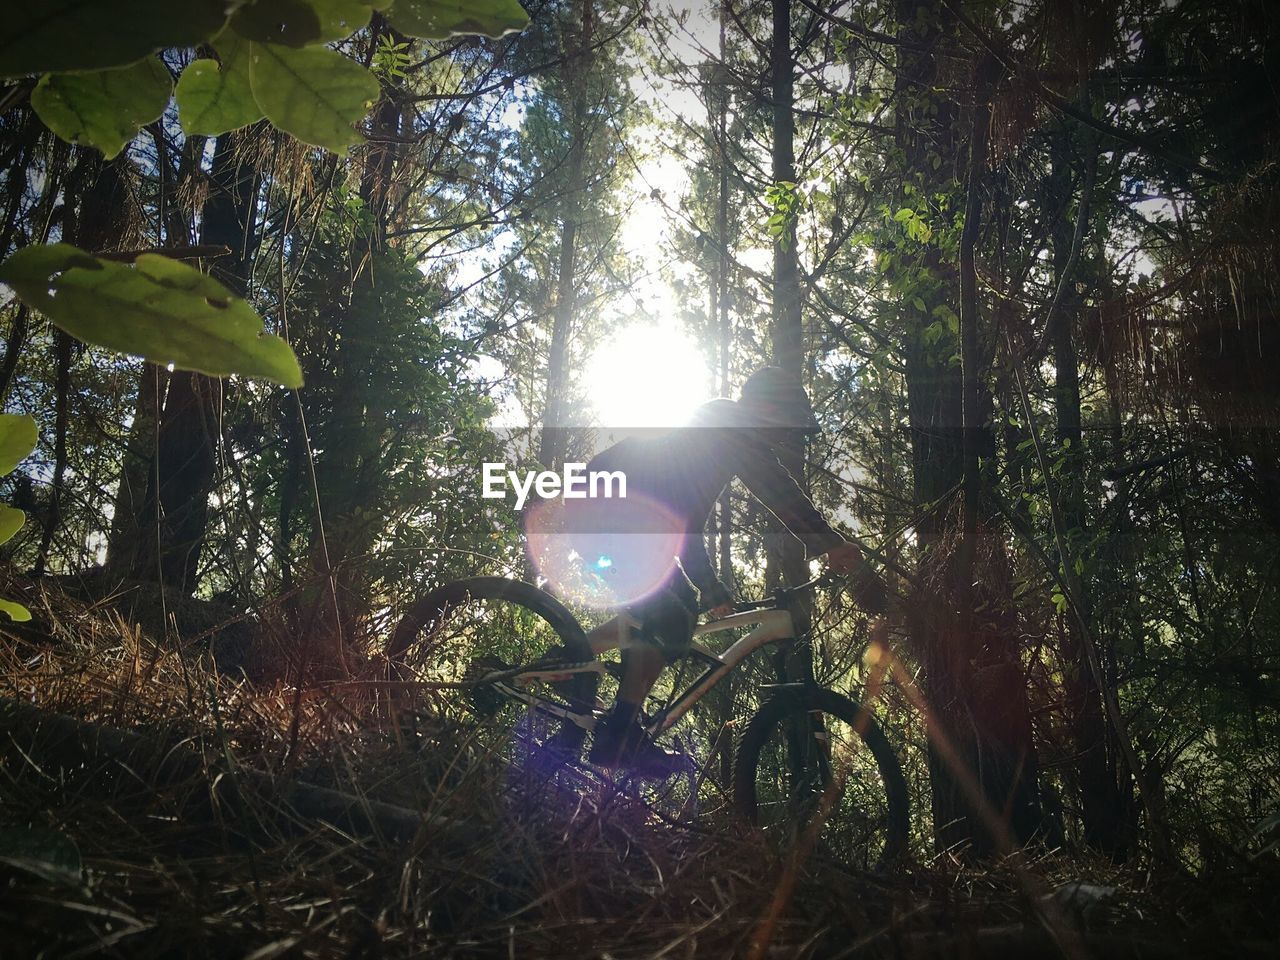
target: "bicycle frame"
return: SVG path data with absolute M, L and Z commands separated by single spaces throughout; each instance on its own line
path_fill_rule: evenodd
M 698 626 L 695 631 L 690 653 L 707 664 L 707 669 L 646 724 L 646 730 L 653 736 L 670 729 L 704 696 L 750 655 L 767 645 L 795 639 L 794 621 L 789 610 L 777 606 L 738 613 Z M 545 700 L 505 681 L 493 684 L 506 695 L 550 715 L 564 719 L 587 731 L 593 730 L 599 718 L 596 711 L 579 713 Z M 756 627 L 718 655 L 696 642 L 699 638 L 752 625 Z M 544 669 L 521 674 L 527 678 L 569 675 L 582 672 L 603 672 L 603 665 L 598 659 L 562 669 Z M 623 649 L 643 643 L 639 639 L 632 639 L 603 649 Z M 639 622 L 624 613 L 624 623 L 638 632 Z
M 695 704 L 749 656 L 765 646 L 795 639 L 795 626 L 790 611 L 776 607 L 739 613 L 701 625 L 695 631 L 690 655 L 708 663 L 707 670 L 682 692 L 666 707 L 653 717 L 646 728 L 652 736 L 670 730 Z M 696 641 L 700 638 L 754 624 L 755 628 L 735 642 L 721 654 L 717 655 Z

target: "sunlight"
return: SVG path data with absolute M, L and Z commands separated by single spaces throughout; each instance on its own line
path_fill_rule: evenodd
M 624 329 L 601 343 L 587 362 L 583 382 L 584 394 L 602 425 L 622 427 L 674 426 L 683 423 L 697 406 L 711 397 L 708 371 L 701 352 L 690 335 L 670 324 L 647 325 Z

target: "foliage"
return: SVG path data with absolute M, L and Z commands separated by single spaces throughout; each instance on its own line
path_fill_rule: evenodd
M 230 294 L 222 284 L 193 268 L 160 255 L 142 254 L 133 267 L 93 257 L 70 245 L 62 243 L 18 251 L 0 267 L 0 278 L 67 332 L 84 341 L 141 356 L 154 362 L 221 376 L 234 372 L 264 378 L 292 387 L 302 386 L 301 372 L 289 346 L 278 337 L 264 333 L 260 319 L 243 300 Z
M 218 134 L 243 126 L 264 115 L 277 127 L 308 143 L 339 151 L 361 140 L 352 125 L 363 117 L 378 94 L 378 83 L 368 70 L 333 51 L 313 44 L 342 39 L 367 24 L 371 9 L 363 0 L 292 0 L 283 4 L 260 2 L 243 5 L 228 20 L 220 5 L 203 1 L 177 7 L 143 0 L 117 0 L 103 4 L 55 3 L 8 14 L 0 25 L 0 76 L 16 76 L 44 70 L 70 70 L 41 76 L 32 94 L 32 107 L 49 128 L 67 141 L 97 146 L 107 158 L 115 157 L 143 126 L 160 117 L 174 85 L 164 65 L 150 54 L 164 47 L 213 40 L 223 59 L 218 62 L 200 58 L 187 67 L 195 73 L 178 83 L 179 113 L 189 133 Z M 412 35 L 446 36 L 454 32 L 486 32 L 496 36 L 521 27 L 527 18 L 514 0 L 491 0 L 477 7 L 431 0 L 401 0 L 402 28 Z M 234 334 L 217 345 L 223 356 L 197 362 L 188 351 L 160 339 L 158 328 L 140 326 L 115 337 L 98 327 L 96 343 L 127 343 L 125 349 L 155 358 L 173 356 L 175 363 L 208 372 L 262 374 L 293 384 L 288 361 L 238 363 Z M 127 306 L 126 322 L 149 311 L 142 284 L 125 284 L 114 287 Z M 197 290 L 189 278 L 182 279 L 192 294 L 222 298 L 220 287 Z M 124 275 L 107 269 L 100 278 Z M 28 283 L 22 286 L 29 298 L 35 289 Z M 47 309 L 53 301 L 45 296 L 39 303 Z M 76 323 L 63 312 L 63 324 Z M 148 275 L 141 264 L 136 276 Z
M 472 33 L 495 37 L 501 36 L 509 31 L 522 29 L 528 22 L 528 16 L 515 0 L 398 0 L 388 14 L 390 21 L 395 28 L 410 36 L 432 39 L 442 39 L 457 33 Z
M 0 477 L 9 474 L 31 453 L 37 442 L 37 425 L 32 417 L 8 414 L 0 414 Z M 0 544 L 7 542 L 20 530 L 25 520 L 24 511 L 0 503 Z M 26 621 L 31 619 L 30 612 L 21 604 L 0 597 L 0 611 L 6 614 L 11 621 Z
M 314 597 L 342 603 L 353 664 L 375 657 L 394 617 L 422 587 L 473 573 L 526 574 L 517 514 L 479 496 L 476 462 L 536 460 L 561 317 L 564 400 L 572 417 L 586 418 L 585 360 L 619 328 L 660 318 L 687 328 L 715 369 L 714 392 L 731 392 L 772 353 L 775 252 L 785 242 L 799 260 L 806 381 L 825 432 L 808 444 L 808 483 L 820 508 L 865 545 L 910 619 L 935 595 L 964 534 L 961 465 L 971 455 L 981 494 L 969 620 L 991 629 L 979 643 L 957 633 L 941 666 L 920 631 L 899 628 L 891 652 L 926 694 L 947 668 L 964 674 L 973 707 L 1004 706 L 984 683 L 1013 675 L 1026 699 L 1046 842 L 1074 852 L 1098 845 L 1086 760 L 1097 756 L 1131 857 L 1150 853 L 1151 825 L 1121 743 L 1127 736 L 1144 779 L 1164 798 L 1177 862 L 1210 882 L 1272 863 L 1275 837 L 1254 832 L 1277 811 L 1280 478 L 1275 437 L 1276 122 L 1265 74 L 1277 41 L 1253 4 L 868 3 L 840 7 L 792 3 L 797 173 L 779 184 L 771 166 L 770 4 L 750 2 L 681 13 L 569 0 L 539 4 L 527 30 L 517 4 L 338 0 L 243 4 L 54 1 L 8 10 L 0 23 L 0 73 L 19 79 L 0 123 L 0 273 L 23 300 L 6 303 L 5 409 L 37 412 L 43 425 L 32 457 L 6 477 L 0 533 L 13 566 L 77 575 L 111 562 L 123 543 L 164 533 L 166 516 L 146 496 L 153 479 L 179 473 L 158 435 L 199 438 L 209 466 L 195 593 L 223 599 L 274 636 L 316 636 Z M 935 839 L 928 804 L 938 762 L 909 684 L 889 683 L 875 709 L 898 745 L 916 800 L 915 851 L 926 855 Z M 819 598 L 815 669 L 821 681 L 855 692 L 866 682 L 866 616 L 837 595 Z M 735 488 L 728 569 L 740 593 L 756 596 L 776 583 L 774 521 Z M 218 223 L 229 255 L 182 262 L 149 254 L 107 259 L 108 248 L 189 251 Z M 964 210 L 977 208 L 972 312 L 960 304 Z M 729 700 L 692 722 L 691 740 L 712 741 L 747 705 Z M 183 377 L 133 358 L 244 378 L 182 394 Z M 970 158 L 975 106 L 990 102 L 990 152 Z M 978 430 L 964 434 L 965 384 L 976 388 Z M 96 221 L 103 245 L 65 246 Z M 497 653 L 519 655 L 521 636 L 491 637 Z M 966 330 L 976 339 L 976 367 L 961 360 Z M 463 29 L 502 37 L 495 42 L 445 37 Z M 5 441 L 0 467 L 27 455 Z M 1112 697 L 1124 730 L 1098 708 Z M 1081 642 L 1095 645 L 1100 685 Z
M 97 146 L 108 159 L 117 155 L 142 127 L 160 117 L 168 103 L 173 83 L 167 69 L 156 58 L 146 58 L 130 66 L 106 70 L 81 73 L 46 74 L 31 93 L 32 106 L 51 130 L 66 141 Z
M 250 86 L 259 107 L 274 125 L 304 142 L 338 151 L 361 140 L 351 125 L 365 114 L 378 94 L 378 82 L 364 68 L 333 51 L 321 48 L 292 49 L 278 44 L 252 43 L 247 54 Z
M 126 66 L 164 47 L 192 46 L 216 34 L 226 20 L 226 4 L 221 0 L 192 0 L 177 5 L 165 0 L 108 0 L 87 4 L 74 0 L 49 0 L 45 2 L 10 6 L 0 23 L 0 76 L 9 78 L 47 71 L 71 71 L 94 70 Z
M 245 126 L 262 118 L 265 113 L 254 97 L 250 80 L 250 71 L 245 59 L 249 56 L 252 44 L 225 30 L 216 40 L 216 48 L 220 59 L 196 59 L 186 67 L 176 85 L 175 96 L 182 128 L 190 135 L 200 134 L 214 136 Z

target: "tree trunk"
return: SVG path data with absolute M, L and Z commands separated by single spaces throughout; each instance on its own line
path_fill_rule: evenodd
M 717 264 L 714 282 L 711 320 L 717 324 L 719 332 L 719 392 L 722 397 L 731 397 L 732 387 L 731 379 L 732 331 L 729 290 L 732 263 L 728 230 L 729 202 L 729 163 L 727 153 L 727 139 L 729 92 L 727 71 L 724 67 L 727 59 L 727 28 L 729 16 L 725 6 L 727 0 L 722 0 L 719 9 L 719 57 L 716 74 L 710 83 L 715 107 L 715 152 L 718 180 L 716 215 Z M 718 555 L 718 574 L 721 581 L 733 592 L 732 546 L 732 487 L 727 484 L 720 496 L 717 511 Z
M 68 178 L 62 234 L 68 241 L 90 252 L 99 252 L 117 247 L 122 237 L 121 225 L 128 196 L 122 172 L 123 159 L 103 163 L 93 152 L 84 150 Z M 49 499 L 34 567 L 37 577 L 46 572 L 53 540 L 61 523 L 67 461 L 67 434 L 72 414 L 71 368 L 75 352 L 75 341 L 66 333 L 55 329 L 53 335 L 55 366 L 54 464 Z
M 1079 371 L 1075 340 L 1081 304 L 1070 270 L 1075 230 L 1068 214 L 1072 192 L 1068 130 L 1056 131 L 1052 145 L 1052 169 L 1049 182 L 1050 204 L 1059 217 L 1051 235 L 1055 290 L 1063 291 L 1048 321 L 1055 368 L 1054 394 L 1058 453 L 1064 464 L 1058 476 L 1060 508 L 1068 542 L 1087 543 L 1089 539 L 1085 499 L 1083 441 Z M 1075 617 L 1067 617 L 1063 634 L 1063 654 L 1069 715 L 1079 762 L 1079 782 L 1085 843 L 1112 856 L 1124 854 L 1124 808 L 1119 793 L 1115 758 L 1107 750 L 1106 727 L 1101 696 L 1088 661 L 1079 624 Z M 1079 576 L 1081 616 L 1090 623 L 1095 621 L 1088 571 Z M 1087 203 L 1082 195 L 1080 210 Z M 1071 562 L 1065 556 L 1059 563 Z
M 144 529 L 139 524 L 146 516 L 145 505 L 155 446 L 158 415 L 163 408 L 163 391 L 167 388 L 168 376 L 164 369 L 145 361 L 140 371 L 133 418 L 126 441 L 113 507 L 112 521 L 108 542 L 106 567 L 127 576 Z
M 798 382 L 803 382 L 805 351 L 797 238 L 794 218 L 790 218 L 774 245 L 771 344 L 774 364 L 791 373 Z M 791 42 L 791 0 L 772 0 L 771 93 L 773 107 L 771 173 L 774 183 L 796 183 L 794 146 L 794 57 Z M 771 551 L 783 583 L 798 584 L 808 579 L 804 547 L 793 535 L 774 524 Z M 786 651 L 785 674 L 788 680 L 811 679 L 813 666 L 811 650 L 797 642 Z M 780 461 L 802 486 L 807 488 L 805 480 L 803 440 L 799 437 L 782 447 Z M 810 623 L 810 608 L 805 604 L 794 610 L 798 635 L 807 633 Z
M 134 525 L 123 524 L 117 529 L 124 548 L 112 552 L 118 559 L 129 558 L 125 574 L 131 579 L 161 582 L 185 597 L 195 591 L 208 518 L 208 503 L 215 476 L 218 429 L 222 400 L 222 380 L 189 371 L 175 371 L 168 376 L 146 490 Z M 237 295 L 246 294 L 250 262 L 248 245 L 255 214 L 257 176 L 249 165 L 240 165 L 235 154 L 234 133 L 217 137 L 210 176 L 210 195 L 204 206 L 200 234 L 201 243 L 229 246 L 233 254 L 215 261 L 211 273 Z M 145 409 L 144 398 L 140 398 L 139 409 Z
M 590 66 L 590 48 L 594 27 L 594 20 L 591 3 L 583 1 L 580 12 L 580 30 L 573 50 L 567 53 L 565 64 L 565 86 L 573 90 L 569 106 L 569 123 L 571 138 L 566 168 L 570 181 L 565 184 L 561 202 L 561 235 L 552 334 L 549 348 L 544 411 L 544 424 L 539 446 L 539 461 L 549 469 L 555 469 L 567 453 L 567 402 L 570 349 L 577 310 L 577 292 L 578 232 L 583 206 L 586 173 L 585 166 L 589 118 L 584 77 Z
M 394 144 L 400 134 L 401 104 L 385 89 L 371 119 L 383 139 L 370 144 L 360 183 L 360 196 L 370 217 L 370 229 L 356 236 L 350 251 L 350 287 L 334 308 L 334 331 L 337 336 L 335 393 L 346 411 L 340 423 L 331 424 L 324 451 L 314 468 L 319 499 L 308 554 L 312 577 L 298 600 L 296 624 L 303 660 L 301 669 L 342 676 L 348 672 L 347 651 L 368 611 L 364 572 L 359 559 L 372 549 L 376 528 L 366 507 L 378 496 L 381 446 L 385 432 L 386 411 L 379 405 L 373 383 L 379 312 L 376 260 L 386 245 L 390 200 L 397 156 Z M 297 405 L 285 419 L 300 453 L 291 466 L 303 467 L 310 450 Z M 293 494 L 281 506 L 282 537 L 287 537 Z M 392 40 L 403 39 L 392 31 Z
M 990 445 L 985 412 L 990 404 L 982 365 L 974 257 L 980 224 L 982 171 L 985 161 L 983 110 L 980 106 L 969 133 L 967 225 L 962 240 L 961 291 L 936 242 L 919 249 L 920 276 L 907 303 L 906 372 L 915 500 L 923 515 L 916 528 L 921 553 L 919 586 L 907 609 L 908 628 L 924 668 L 925 691 L 933 725 L 929 756 L 935 843 L 939 850 L 965 845 L 980 855 L 1029 839 L 1040 823 L 1035 795 L 1037 773 L 1026 693 L 1015 642 L 1016 636 L 1003 542 L 981 499 L 990 475 L 978 469 L 978 458 Z M 903 176 L 924 197 L 947 191 L 965 168 L 957 168 L 962 146 L 954 101 L 935 92 L 942 85 L 934 50 L 955 31 L 953 16 L 938 2 L 899 1 L 900 49 L 895 93 L 897 142 L 902 152 Z M 961 317 L 960 335 L 929 339 L 924 332 L 958 299 Z M 957 490 L 966 494 L 960 511 L 951 508 Z M 958 348 L 962 364 L 951 362 Z

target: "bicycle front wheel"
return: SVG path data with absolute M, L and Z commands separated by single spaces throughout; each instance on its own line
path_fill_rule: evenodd
M 874 869 L 898 857 L 905 850 L 909 825 L 907 787 L 895 753 L 871 715 L 851 699 L 828 689 L 814 687 L 779 691 L 772 694 L 743 730 L 734 767 L 734 801 L 738 812 L 780 845 L 810 842 L 814 853 L 854 869 Z
M 508 684 L 520 696 L 511 696 L 491 684 L 475 685 L 473 681 L 491 672 L 548 658 L 561 662 L 578 662 L 593 659 L 583 628 L 563 604 L 531 583 L 500 577 L 474 577 L 445 584 L 416 601 L 399 622 L 387 647 L 391 679 L 415 683 L 429 712 L 438 719 L 475 729 L 481 747 L 508 760 L 520 760 L 560 731 L 559 745 L 576 749 L 583 742 L 584 730 L 556 715 L 557 709 L 583 713 L 593 708 L 598 675 L 588 672 Z

